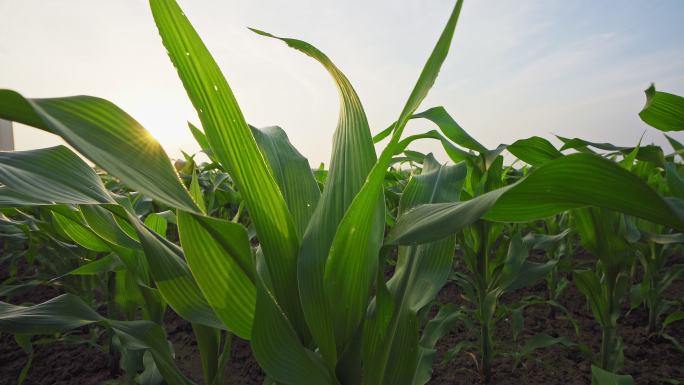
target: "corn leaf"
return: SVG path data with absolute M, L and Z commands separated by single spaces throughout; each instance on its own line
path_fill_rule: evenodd
M 299 256 L 298 267 L 299 288 L 304 312 L 309 328 L 319 348 L 331 367 L 335 366 L 339 347 L 335 344 L 329 301 L 324 290 L 323 280 L 326 262 L 332 241 L 339 224 L 353 198 L 357 194 L 376 160 L 375 150 L 373 146 L 366 116 L 358 96 L 347 77 L 338 69 L 326 55 L 312 45 L 297 39 L 281 38 L 252 28 L 255 33 L 268 37 L 279 39 L 294 48 L 320 62 L 332 77 L 338 90 L 340 102 L 340 109 L 338 123 L 334 135 L 332 152 L 327 182 L 304 235 Z M 372 230 L 375 237 L 381 237 L 383 228 L 379 222 Z
M 307 159 L 291 144 L 284 130 L 276 126 L 261 128 L 252 128 L 252 132 L 262 153 L 267 161 L 289 208 L 300 239 L 303 235 L 320 198 L 320 191 L 314 177 Z
M 0 118 L 14 121 L 32 126 L 60 136 L 78 151 L 103 169 L 116 176 L 126 185 L 168 205 L 195 212 L 196 208 L 174 171 L 168 157 L 159 144 L 139 123 L 115 105 L 103 99 L 87 96 L 81 96 L 47 99 L 28 99 L 13 91 L 0 89 Z M 68 168 L 65 163 L 56 163 L 52 167 Z
M 591 366 L 592 378 L 592 383 L 599 385 L 634 385 L 635 383 L 633 378 L 629 375 L 621 375 L 604 370 L 594 365 Z
M 430 380 L 432 373 L 433 362 L 437 352 L 435 346 L 438 340 L 449 332 L 456 322 L 466 315 L 459 309 L 457 309 L 452 305 L 441 306 L 436 316 L 425 325 L 419 344 L 419 351 L 417 365 L 411 384 L 414 385 L 425 385 Z
M 684 130 L 684 97 L 656 90 L 653 84 L 645 91 L 646 97 L 646 103 L 639 115 L 644 122 L 661 131 L 680 131 Z
M 79 211 L 71 211 L 68 207 L 54 207 L 52 210 L 52 215 L 55 222 L 67 236 L 80 245 L 87 249 L 99 252 L 108 252 L 112 249 L 96 234 L 92 230 L 84 221 Z
M 386 241 L 389 244 L 406 244 L 427 242 L 453 234 L 482 217 L 489 220 L 521 222 L 548 217 L 572 208 L 591 206 L 603 207 L 680 229 L 684 228 L 684 215 L 680 203 L 664 199 L 654 190 L 639 178 L 613 162 L 596 155 L 580 153 L 566 156 L 547 162 L 516 183 L 487 193 L 465 202 L 427 205 L 420 206 L 403 216 L 392 229 Z
M 156 365 L 166 381 L 172 385 L 192 385 L 193 382 L 184 377 L 175 365 L 174 360 L 163 330 L 159 325 L 149 321 L 117 321 L 102 317 L 88 306 L 79 297 L 69 294 L 64 294 L 43 303 L 28 307 L 12 305 L 4 302 L 0 302 L 0 332 L 16 334 L 52 334 L 66 331 L 97 322 L 110 327 L 122 339 L 128 349 L 146 349 L 153 355 Z
M 268 277 L 268 273 L 259 270 L 256 281 L 257 295 L 253 336 L 251 343 L 254 355 L 261 367 L 265 369 L 269 377 L 278 384 L 297 385 L 337 385 L 323 361 L 318 355 L 304 347 L 286 314 L 278 305 L 272 292 L 263 277 Z
M 0 207 L 8 208 L 13 207 L 15 208 L 22 207 L 44 205 L 49 205 L 55 203 L 50 201 L 34 198 L 24 195 L 12 190 L 6 186 L 0 186 Z
M 411 385 L 419 366 L 419 326 L 416 313 L 432 300 L 446 281 L 451 270 L 455 248 L 455 237 L 451 237 L 424 245 L 399 247 L 399 257 L 394 275 L 388 282 L 388 289 L 391 296 L 377 296 L 375 313 L 371 312 L 364 326 L 364 381 L 369 384 L 406 384 Z M 454 166 L 441 166 L 430 154 L 423 162 L 422 173 L 411 178 L 402 195 L 399 208 L 401 214 L 420 204 L 458 201 L 466 174 L 465 162 Z M 393 306 L 383 305 L 381 301 L 391 301 Z
M 534 136 L 529 138 L 516 141 L 507 147 L 508 151 L 519 159 L 533 166 L 538 166 L 546 162 L 563 156 L 563 154 L 559 151 L 547 140 L 538 136 Z
M 79 209 L 86 223 L 92 231 L 104 240 L 117 246 L 129 249 L 142 249 L 137 239 L 133 239 L 120 225 L 110 211 L 98 205 L 80 205 Z
M 163 42 L 189 97 L 197 112 L 213 154 L 231 175 L 244 200 L 255 228 L 273 279 L 275 294 L 279 303 L 295 323 L 299 334 L 306 334 L 296 282 L 296 262 L 299 245 L 295 225 L 273 175 L 259 149 L 248 125 L 227 82 L 210 53 L 180 8 L 174 0 L 151 0 L 150 4 L 155 21 Z
M 653 145 L 629 147 L 616 146 L 610 143 L 601 143 L 591 142 L 578 138 L 573 138 L 571 139 L 563 137 L 557 135 L 556 137 L 564 143 L 560 150 L 574 149 L 583 152 L 595 152 L 587 148 L 592 147 L 609 152 L 609 154 L 621 154 L 624 156 L 629 156 L 632 152 L 636 151 L 636 159 L 651 162 L 659 166 L 662 166 L 665 160 L 664 151 L 658 146 Z
M 178 211 L 178 225 L 180 238 L 186 260 L 204 296 L 217 315 L 230 331 L 244 339 L 250 339 L 256 298 L 256 289 L 254 283 L 254 268 L 249 241 L 246 230 L 242 225 L 223 220 Z
M 377 255 L 381 245 L 373 236 L 372 228 L 384 220 L 384 215 L 379 215 L 377 202 L 383 194 L 382 187 L 386 171 L 391 161 L 406 123 L 418 107 L 435 81 L 443 62 L 447 56 L 462 4 L 460 0 L 456 4 L 443 31 L 398 119 L 390 142 L 371 171 L 367 180 L 345 214 L 335 235 L 325 269 L 325 291 L 331 306 L 336 338 L 339 347 L 346 347 L 356 330 L 365 313 L 371 286 L 377 270 Z
M 0 182 L 13 191 L 21 192 L 20 195 L 35 200 L 54 203 L 85 204 L 114 203 L 97 174 L 86 163 L 70 150 L 63 145 L 50 148 L 26 151 L 0 152 Z
M 194 279 L 185 261 L 182 250 L 174 244 L 155 232 L 149 229 L 132 214 L 127 214 L 130 221 L 135 228 L 141 243 L 152 276 L 163 298 L 173 309 L 180 316 L 191 322 L 225 330 L 225 327 L 208 303 Z
M 432 108 L 420 113 L 413 115 L 412 119 L 423 118 L 428 119 L 437 125 L 446 137 L 456 144 L 471 150 L 481 153 L 487 152 L 486 148 L 476 140 L 469 135 L 448 113 L 442 106 Z
M 516 233 L 510 240 L 509 247 L 500 277 L 500 281 L 497 285 L 501 288 L 502 293 L 515 291 L 526 287 L 547 276 L 550 271 L 556 264 L 558 260 L 551 260 L 545 263 L 535 263 L 528 261 L 529 251 L 524 243 L 519 233 Z

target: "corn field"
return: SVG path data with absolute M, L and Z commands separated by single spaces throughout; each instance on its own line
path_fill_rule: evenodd
M 174 0 L 149 0 L 152 14 L 162 42 L 199 119 L 187 126 L 209 161 L 197 161 L 195 155 L 172 161 L 153 136 L 132 117 L 111 102 L 92 96 L 34 99 L 8 89 L 0 90 L 0 118 L 56 134 L 69 145 L 24 151 L 0 152 L 0 330 L 3 349 L 16 345 L 20 371 L 0 371 L 2 384 L 54 383 L 48 378 L 32 381 L 32 371 L 48 358 L 38 353 L 46 346 L 85 346 L 105 358 L 103 384 L 176 385 L 205 384 L 359 385 L 496 384 L 534 369 L 548 372 L 548 384 L 684 384 L 684 146 L 666 133 L 684 130 L 684 98 L 652 87 L 645 91 L 644 109 L 635 112 L 653 130 L 663 131 L 674 151 L 640 143 L 627 147 L 559 136 L 560 148 L 538 135 L 487 149 L 442 106 L 422 106 L 455 39 L 463 1 L 457 0 L 402 109 L 388 128 L 371 128 L 352 81 L 321 50 L 306 42 L 253 29 L 268 44 L 284 44 L 324 66 L 339 94 L 339 116 L 329 162 L 314 169 L 278 126 L 259 128 L 249 125 L 227 81 L 194 27 Z M 170 322 L 186 327 L 198 373 L 190 373 L 175 350 Z M 642 341 L 671 355 L 636 357 L 630 351 L 639 347 L 622 336 L 628 321 Z M 450 159 L 446 164 L 411 148 L 417 140 L 437 141 Z M 570 357 L 583 373 L 579 379 L 557 370 L 549 357 Z M 236 350 L 244 351 L 254 366 L 249 382 L 236 372 Z M 667 375 L 635 370 L 638 360 L 661 362 Z M 403 134 L 409 120 L 420 121 L 431 130 L 415 135 Z

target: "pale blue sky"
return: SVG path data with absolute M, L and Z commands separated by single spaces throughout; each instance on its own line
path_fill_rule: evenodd
M 653 81 L 658 89 L 684 95 L 684 0 L 620 1 L 466 0 L 450 54 L 434 88 L 420 110 L 442 104 L 466 130 L 489 147 L 534 135 L 551 138 L 553 134 L 633 146 L 645 130 L 645 143 L 665 144 L 662 135 L 643 124 L 636 115 L 644 104 L 643 90 Z M 286 130 L 295 146 L 315 164 L 328 159 L 337 116 L 337 94 L 326 72 L 311 59 L 275 41 L 255 35 L 245 28 L 250 25 L 279 35 L 300 38 L 318 46 L 347 74 L 359 93 L 374 133 L 396 119 L 454 3 L 446 0 L 389 1 L 253 0 L 183 0 L 179 1 L 223 69 L 249 121 L 257 126 L 280 125 Z M 173 158 L 179 156 L 181 149 L 192 152 L 198 149 L 184 123 L 198 121 L 162 46 L 145 0 L 0 0 L 0 88 L 12 88 L 30 97 L 44 97 L 89 94 L 112 100 L 141 122 L 162 143 Z M 16 127 L 17 149 L 43 147 L 59 143 L 53 136 L 23 127 Z M 411 122 L 410 133 L 432 128 L 428 123 Z M 424 141 L 416 147 L 422 151 L 439 150 L 439 145 Z

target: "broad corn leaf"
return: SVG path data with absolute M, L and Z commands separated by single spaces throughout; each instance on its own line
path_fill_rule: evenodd
M 243 339 L 250 339 L 256 298 L 256 290 L 254 282 L 254 266 L 247 232 L 242 225 L 219 219 L 178 211 L 178 225 L 180 238 L 186 260 L 205 298 L 228 329 Z
M 332 312 L 338 349 L 347 345 L 354 334 L 365 313 L 371 286 L 377 270 L 377 255 L 381 245 L 373 236 L 372 228 L 385 219 L 378 211 L 377 203 L 380 198 L 385 174 L 394 154 L 394 148 L 398 143 L 406 123 L 420 104 L 435 81 L 442 64 L 447 55 L 463 1 L 458 1 L 442 33 L 398 119 L 390 142 L 371 171 L 361 190 L 356 196 L 345 214 L 335 235 L 325 269 L 325 289 Z M 356 277 L 352 280 L 347 278 Z
M 412 244 L 435 240 L 457 232 L 480 218 L 506 222 L 522 222 L 548 217 L 572 208 L 591 206 L 603 207 L 680 229 L 684 228 L 684 215 L 675 201 L 665 199 L 639 178 L 612 161 L 593 154 L 578 153 L 569 155 L 547 162 L 516 183 L 484 194 L 465 202 L 423 205 L 416 208 L 402 217 L 390 232 L 386 241 L 390 244 Z
M 58 146 L 49 148 L 25 151 L 0 152 L 0 182 L 12 190 L 17 192 L 21 195 L 35 200 L 61 204 L 91 204 L 110 203 L 114 202 L 105 188 L 101 180 L 91 167 L 65 146 Z
M 196 207 L 175 173 L 168 157 L 159 144 L 139 123 L 111 102 L 91 96 L 80 96 L 46 99 L 28 99 L 13 91 L 0 89 L 0 118 L 23 123 L 58 135 L 82 154 L 103 169 L 122 180 L 126 184 L 165 204 L 195 212 Z M 64 168 L 68 168 L 67 164 L 55 163 Z
M 213 155 L 228 170 L 243 198 L 253 222 L 273 280 L 275 295 L 283 309 L 291 316 L 300 335 L 306 335 L 296 282 L 296 269 L 298 246 L 296 228 L 284 198 L 264 158 L 227 82 L 210 53 L 180 8 L 174 0 L 151 0 L 150 4 L 154 18 L 163 42 L 189 97 L 197 112 Z
M 328 178 L 318 204 L 309 222 L 303 237 L 298 263 L 298 281 L 302 305 L 308 326 L 322 354 L 331 366 L 335 365 L 339 346 L 335 344 L 331 313 L 324 289 L 324 274 L 326 261 L 335 232 L 350 203 L 363 184 L 377 158 L 373 146 L 366 116 L 358 96 L 347 77 L 338 69 L 326 55 L 312 45 L 297 39 L 281 38 L 253 29 L 256 33 L 281 40 L 293 48 L 298 50 L 320 62 L 332 77 L 338 90 L 340 101 L 340 109 L 338 123 L 334 136 Z M 378 223 L 374 229 L 375 237 L 381 237 L 382 225 Z

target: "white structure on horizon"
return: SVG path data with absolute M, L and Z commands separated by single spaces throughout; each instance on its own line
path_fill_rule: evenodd
M 14 151 L 14 138 L 13 131 L 12 122 L 0 119 L 0 151 Z

